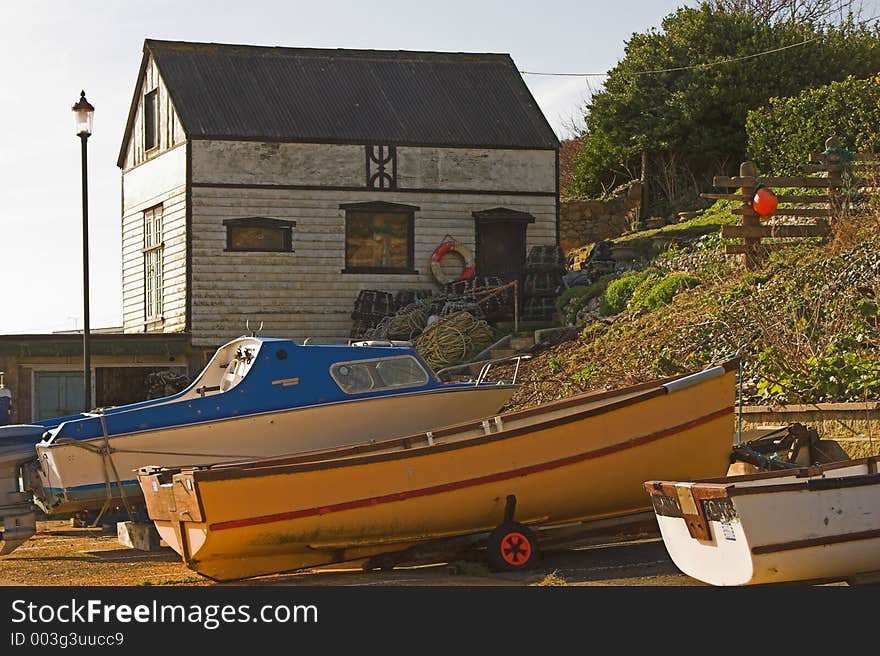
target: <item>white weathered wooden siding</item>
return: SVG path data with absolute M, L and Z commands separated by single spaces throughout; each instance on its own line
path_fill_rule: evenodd
M 138 92 L 138 102 L 126 153 L 123 169 L 125 171 L 145 162 L 184 142 L 186 138 L 183 129 L 164 82 L 159 74 L 154 59 L 150 57 L 147 63 L 143 82 Z M 143 101 L 145 94 L 158 89 L 158 143 L 156 147 L 145 153 L 144 146 Z
M 458 190 L 477 189 L 499 191 L 540 192 L 555 192 L 555 151 L 408 147 L 397 147 L 398 173 L 397 188 L 453 189 Z
M 193 181 L 197 183 L 353 187 L 366 187 L 366 166 L 365 147 L 360 145 L 297 144 L 198 140 L 193 147 L 192 170 Z M 397 151 L 397 187 L 415 189 L 477 190 L 555 193 L 556 178 L 554 151 L 414 147 L 398 146 Z
M 122 265 L 123 321 L 124 332 L 182 332 L 186 328 L 186 144 L 182 144 L 123 173 Z M 144 256 L 142 252 L 144 245 L 144 210 L 161 204 L 163 208 L 163 289 L 164 321 L 146 324 L 144 300 Z
M 192 176 L 194 182 L 202 182 L 233 184 L 346 186 L 365 186 L 365 146 L 347 145 L 211 141 L 199 140 L 193 145 Z
M 532 213 L 537 220 L 527 228 L 527 246 L 556 243 L 556 197 L 401 192 L 306 190 L 252 188 L 194 187 L 192 194 L 192 332 L 194 345 L 213 345 L 245 333 L 245 321 L 249 319 L 252 328 L 263 322 L 263 335 L 286 337 L 347 337 L 350 333 L 353 304 L 361 289 L 376 289 L 394 292 L 401 289 L 439 289 L 431 274 L 429 263 L 431 253 L 447 233 L 474 250 L 474 211 L 501 206 Z M 372 201 L 376 200 L 416 205 L 414 263 L 417 274 L 344 274 L 344 210 L 339 209 L 340 203 Z M 293 253 L 226 252 L 226 234 L 223 219 L 256 216 L 295 220 Z

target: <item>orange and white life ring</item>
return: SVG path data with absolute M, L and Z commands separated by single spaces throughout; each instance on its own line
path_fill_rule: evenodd
M 440 262 L 444 255 L 451 251 L 458 253 L 465 260 L 465 267 L 461 274 L 453 280 L 458 281 L 469 279 L 474 276 L 475 272 L 473 260 L 473 256 L 467 248 L 455 240 L 443 240 L 433 252 L 430 259 L 430 264 L 433 276 L 441 285 L 449 283 L 450 279 L 445 275 L 441 267 Z

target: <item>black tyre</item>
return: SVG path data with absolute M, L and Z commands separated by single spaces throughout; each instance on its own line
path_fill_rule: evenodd
M 518 571 L 532 568 L 536 565 L 540 557 L 536 536 L 533 531 L 523 524 L 512 521 L 501 523 L 490 535 L 487 545 L 487 557 L 489 568 L 493 571 Z

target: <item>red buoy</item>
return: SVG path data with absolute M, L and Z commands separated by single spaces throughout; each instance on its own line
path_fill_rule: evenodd
M 756 190 L 754 195 L 752 204 L 754 209 L 760 216 L 765 217 L 774 213 L 777 207 L 778 201 L 776 194 L 770 189 L 766 187 L 761 187 Z

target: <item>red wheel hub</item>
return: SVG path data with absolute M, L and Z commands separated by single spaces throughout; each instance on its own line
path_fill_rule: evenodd
M 520 566 L 527 562 L 531 556 L 532 550 L 530 542 L 522 533 L 516 532 L 511 532 L 504 535 L 500 543 L 501 555 L 505 562 L 513 566 Z

